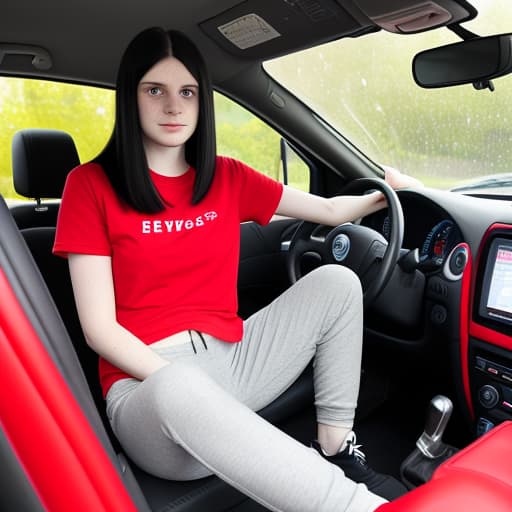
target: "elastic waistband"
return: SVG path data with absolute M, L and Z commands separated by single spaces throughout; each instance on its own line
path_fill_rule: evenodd
M 156 349 L 161 349 L 181 345 L 188 343 L 192 345 L 193 350 L 196 352 L 195 344 L 200 343 L 207 351 L 207 346 L 203 335 L 201 332 L 192 330 L 178 332 L 177 333 L 151 344 L 151 348 Z

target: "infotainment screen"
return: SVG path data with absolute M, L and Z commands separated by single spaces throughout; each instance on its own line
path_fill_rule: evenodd
M 491 243 L 487 256 L 487 260 L 482 285 L 482 290 L 480 301 L 479 314 L 483 317 L 493 321 L 512 326 L 512 240 L 505 238 L 495 238 Z

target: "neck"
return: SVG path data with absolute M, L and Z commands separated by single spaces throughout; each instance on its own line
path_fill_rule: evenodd
M 148 166 L 155 172 L 164 176 L 175 177 L 183 175 L 188 170 L 189 166 L 185 158 L 185 147 L 184 145 L 177 147 L 168 147 L 145 143 L 145 147 L 146 157 L 148 162 Z

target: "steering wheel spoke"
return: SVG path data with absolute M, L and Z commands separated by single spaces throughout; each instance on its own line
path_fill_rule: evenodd
M 325 239 L 321 238 L 318 238 L 314 236 L 311 236 L 307 239 L 301 240 L 297 240 L 297 250 L 299 254 L 303 254 L 307 252 L 313 253 L 317 253 L 321 258 L 324 262 L 327 256 L 326 252 Z
M 323 265 L 328 263 L 332 263 L 332 255 L 327 251 L 325 229 L 320 229 L 318 224 L 307 222 L 301 223 L 293 237 L 290 251 L 293 245 L 294 256 L 292 261 L 289 259 L 294 268 L 289 268 L 289 275 L 292 282 L 297 280 L 296 276 L 302 276 L 302 260 L 307 256 L 310 260 L 315 258 L 318 265 Z
M 373 240 L 369 246 L 367 252 L 361 257 L 361 261 L 358 273 L 361 277 L 366 274 L 370 272 L 372 268 L 381 263 L 385 255 L 387 248 L 388 243 L 384 240 Z

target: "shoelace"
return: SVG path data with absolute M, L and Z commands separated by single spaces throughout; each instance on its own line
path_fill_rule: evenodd
M 356 438 L 353 432 L 351 436 L 346 442 L 348 449 L 348 454 L 354 456 L 362 465 L 366 466 L 367 462 L 366 460 L 366 456 L 362 450 L 360 449 L 362 445 L 360 444 L 356 444 Z

